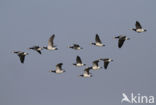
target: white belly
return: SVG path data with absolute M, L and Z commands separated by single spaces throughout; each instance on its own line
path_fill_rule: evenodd
M 39 51 L 43 49 L 41 48 L 36 49 Z
M 77 63 L 79 64 L 75 64 L 80 67 L 81 66 L 83 66 L 83 64 Z
M 91 75 L 89 74 L 84 74 L 84 77 L 91 77 Z
M 138 29 L 135 31 L 140 32 L 144 32 L 144 29 Z
M 96 43 L 96 46 L 100 46 L 100 47 L 104 45 L 101 43 Z
M 48 50 L 55 50 L 57 48 L 49 46 L 48 45 Z
M 94 66 L 92 68 L 93 70 L 97 70 L 101 68 L 100 67 Z
M 56 73 L 61 74 L 59 73 L 63 73 L 63 70 L 56 70 Z
M 80 50 L 82 48 L 78 47 L 77 50 Z

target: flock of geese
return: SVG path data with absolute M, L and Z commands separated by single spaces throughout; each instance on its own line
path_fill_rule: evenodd
M 103 61 L 104 63 L 104 69 L 108 69 L 107 68 L 109 64 L 109 63 L 113 61 L 113 59 L 107 58 L 106 58 L 101 59 L 103 58 L 96 60 L 92 62 L 92 66 L 90 67 L 88 67 L 84 69 L 84 73 L 79 76 L 86 77 L 92 77 L 92 74 L 90 72 L 91 68 L 93 70 L 98 70 L 102 68 L 98 65 L 99 61 Z M 28 48 L 29 49 L 33 50 L 39 53 L 39 54 L 43 53 L 40 51 L 44 49 L 49 50 L 58 50 L 58 48 L 54 45 L 54 41 L 55 35 L 54 33 L 49 39 L 48 42 L 48 46 L 45 47 L 35 46 Z M 118 39 L 118 48 L 121 48 L 126 40 L 127 40 L 131 39 L 123 35 L 120 35 L 113 38 Z M 146 29 L 143 29 L 141 25 L 138 21 L 136 21 L 135 26 L 136 27 L 131 29 L 137 33 L 146 32 Z M 90 44 L 100 47 L 101 47 L 105 46 L 100 39 L 99 35 L 97 33 L 95 36 L 95 42 Z M 55 70 L 51 70 L 48 72 L 52 72 L 55 73 L 60 74 L 66 71 L 62 69 L 62 67 L 63 63 L 58 63 Z M 25 56 L 29 54 L 28 53 L 20 51 L 13 51 L 13 53 L 17 54 L 19 56 L 21 63 L 24 63 Z M 78 57 L 77 55 L 76 59 L 76 63 L 73 63 L 74 66 L 81 67 L 87 65 L 83 63 L 79 55 Z M 75 50 L 79 50 L 84 49 L 78 44 L 74 44 L 71 46 L 68 47 Z

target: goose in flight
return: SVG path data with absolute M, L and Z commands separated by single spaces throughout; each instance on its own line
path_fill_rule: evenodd
M 148 31 L 147 30 L 142 28 L 141 24 L 137 21 L 136 20 L 135 27 L 137 28 L 132 28 L 132 30 L 138 32 L 139 33 Z
M 106 45 L 102 44 L 102 40 L 101 42 L 100 38 L 98 34 L 96 34 L 95 39 L 95 43 L 90 43 L 93 45 L 101 47 Z
M 55 44 L 54 46 L 54 41 L 55 35 L 54 33 L 49 39 L 48 42 L 48 46 L 47 47 L 43 47 L 44 49 L 51 50 L 58 50 L 58 48 L 56 48 Z
M 76 58 L 76 63 L 72 64 L 78 67 L 85 66 L 87 64 L 83 64 L 80 57 L 78 55 Z
M 56 70 L 52 70 L 48 71 L 51 72 L 58 74 L 60 74 L 66 71 L 62 69 L 62 67 L 63 63 L 60 63 L 56 65 Z
M 113 60 L 109 58 L 105 58 L 103 59 L 99 59 L 103 61 L 104 61 L 104 68 L 107 69 L 109 63 L 113 61 Z
M 87 78 L 88 77 L 92 77 L 92 75 L 89 71 L 93 68 L 92 67 L 88 67 L 84 69 L 84 73 L 81 75 L 79 76 Z
M 20 51 L 13 51 L 13 53 L 17 54 L 19 57 L 22 64 L 24 63 L 25 57 L 27 54 L 28 56 L 28 53 Z
M 84 48 L 81 48 L 79 44 L 74 44 L 71 46 L 68 47 L 75 50 L 79 50 Z
M 99 60 L 96 60 L 92 62 L 92 69 L 94 70 L 98 70 L 102 68 L 101 66 L 100 68 L 99 64 L 98 66 Z
M 31 49 L 39 53 L 40 54 L 41 54 L 41 50 L 44 49 L 38 46 L 34 46 L 27 49 Z
M 125 40 L 129 40 L 131 39 L 125 36 L 120 35 L 120 36 L 115 37 L 115 39 L 118 39 L 118 47 L 121 48 L 125 41 Z

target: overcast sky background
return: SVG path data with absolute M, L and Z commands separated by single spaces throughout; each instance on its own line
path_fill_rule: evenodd
M 0 47 L 1 51 L 0 58 L 0 105 L 81 105 L 121 105 L 122 93 L 124 92 L 128 95 L 133 92 L 134 94 L 140 93 L 147 96 L 152 95 L 156 96 L 156 54 L 156 12 L 155 14 L 156 6 L 156 0 L 0 0 Z M 79 68 L 72 65 L 75 61 L 77 54 L 81 57 L 83 62 L 90 66 L 95 59 L 109 57 L 115 60 L 110 64 L 108 70 L 90 71 L 94 74 L 92 78 L 83 78 L 77 77 L 84 72 L 83 71 L 84 67 Z M 48 51 L 44 50 L 42 55 L 40 55 L 36 52 L 26 49 L 35 45 L 46 46 L 48 38 L 53 34 L 56 35 L 54 42 L 60 50 L 56 51 Z M 112 38 L 122 33 L 132 39 L 125 42 L 122 48 L 120 50 L 117 46 L 118 41 Z M 59 75 L 53 73 L 49 73 L 48 70 L 55 69 L 55 65 L 60 62 L 64 63 L 63 68 L 67 71 L 63 74 Z M 18 56 L 12 53 L 13 50 L 29 52 L 29 55 L 26 57 L 24 65 L 20 63 Z M 106 46 L 102 48 L 89 45 L 94 41 L 95 33 L 98 33 L 102 41 Z M 134 26 L 137 19 L 143 27 L 147 29 L 147 32 L 141 33 L 137 33 L 128 29 L 135 27 Z M 79 43 L 84 49 L 79 51 L 75 51 L 66 47 L 73 44 L 71 43 Z M 102 61 L 99 66 L 103 66 Z M 124 105 L 128 105 L 126 102 Z

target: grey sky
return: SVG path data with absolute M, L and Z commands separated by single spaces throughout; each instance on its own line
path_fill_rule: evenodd
M 0 3 L 0 46 L 1 50 L 0 59 L 1 57 L 0 66 L 0 104 L 3 105 L 81 105 L 120 105 L 123 91 L 128 94 L 132 92 L 136 93 L 140 93 L 143 95 L 156 95 L 156 85 L 155 81 L 156 77 L 156 56 L 155 58 L 156 50 L 156 20 L 155 7 L 156 1 L 154 0 L 1 0 Z M 102 58 L 109 57 L 115 61 L 109 65 L 108 70 L 92 71 L 94 77 L 85 79 L 77 76 L 82 74 L 84 67 L 80 68 L 72 66 L 77 55 L 78 55 L 82 58 L 83 62 L 90 66 L 92 61 L 102 57 Z M 48 51 L 44 50 L 42 55 L 30 50 L 25 49 L 34 45 L 47 46 L 47 41 L 51 34 L 56 34 L 55 40 L 54 40 L 59 49 L 58 51 Z M 121 49 L 117 49 L 117 40 L 112 38 L 120 34 L 124 34 L 131 38 L 131 40 L 125 42 Z M 25 64 L 21 64 L 18 57 L 10 52 L 14 50 L 19 50 L 29 52 L 29 54 L 25 60 Z M 64 74 L 58 75 L 48 72 L 49 70 L 54 69 L 56 64 L 61 62 L 64 63 L 63 68 L 67 71 Z M 133 28 L 136 20 L 140 22 L 143 27 L 147 29 L 147 32 L 143 33 L 136 33 L 127 29 Z M 102 48 L 91 46 L 90 44 L 94 39 L 96 33 L 98 33 L 102 41 L 107 47 Z M 84 49 L 80 51 L 76 51 L 66 48 L 73 43 L 81 44 Z M 99 64 L 103 67 L 103 62 Z

